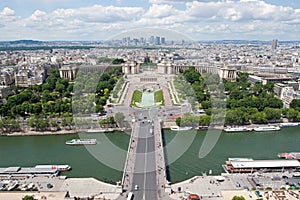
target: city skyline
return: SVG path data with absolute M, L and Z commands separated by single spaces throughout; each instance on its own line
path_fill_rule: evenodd
M 196 1 L 186 0 L 166 0 L 160 1 L 156 0 L 128 1 L 121 0 L 111 1 L 106 0 L 102 1 L 94 0 L 89 1 L 79 0 L 74 1 L 68 0 L 59 1 L 57 0 L 45 0 L 37 2 L 33 0 L 5 0 L 0 2 L 0 40 L 18 40 L 22 39 L 45 40 L 79 40 L 83 41 L 98 40 L 106 40 L 110 39 L 116 35 L 123 34 L 130 30 L 147 28 L 158 29 L 172 30 L 194 40 L 271 40 L 275 38 L 279 40 L 299 40 L 300 27 L 296 25 L 300 24 L 300 2 L 295 0 L 280 1 L 262 0 L 200 0 Z M 165 37 L 171 38 L 169 35 Z

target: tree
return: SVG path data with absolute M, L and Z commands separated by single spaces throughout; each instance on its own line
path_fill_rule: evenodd
M 256 113 L 252 115 L 251 115 L 250 119 L 251 119 L 253 123 L 262 124 L 267 123 L 267 117 L 265 113 L 263 112 L 258 112 Z
M 41 99 L 42 103 L 48 103 L 46 102 L 50 101 L 54 100 L 50 94 L 49 90 L 44 90 L 46 91 L 43 91 Z
M 263 112 L 266 114 L 267 120 L 271 121 L 275 121 L 281 118 L 281 109 L 272 108 L 266 107 Z
M 293 108 L 299 111 L 300 109 L 300 99 L 293 99 L 291 103 L 290 104 L 290 108 Z
M 110 75 L 107 73 L 103 73 L 101 76 L 99 81 L 101 82 L 104 81 L 108 81 L 110 79 Z
M 187 82 L 191 83 L 191 84 L 200 79 L 199 78 L 200 75 L 198 71 L 196 71 L 194 67 L 190 67 L 188 70 L 184 71 L 184 76 Z
M 61 93 L 63 93 L 65 90 L 65 86 L 62 84 L 58 82 L 56 82 L 56 85 L 55 90 Z
M 34 200 L 34 197 L 32 196 L 27 195 L 23 197 L 22 200 Z
M 72 128 L 73 122 L 73 118 L 71 117 L 69 117 L 65 115 L 63 118 L 61 123 L 62 127 L 64 127 L 68 129 L 69 130 L 73 129 Z
M 121 112 L 117 112 L 119 113 L 116 113 L 114 118 L 119 127 L 123 127 L 125 118 L 125 115 Z
M 207 109 L 211 107 L 211 102 L 209 101 L 203 101 L 202 100 L 201 105 L 203 109 Z
M 242 196 L 235 196 L 231 199 L 234 200 L 244 200 L 246 199 Z
M 181 118 L 179 117 L 177 118 L 176 119 L 176 125 L 179 126 L 180 126 L 181 122 Z
M 211 120 L 211 116 L 207 115 L 202 115 L 204 116 L 200 116 L 199 119 L 199 125 L 204 126 L 208 126 L 209 125 Z
M 262 93 L 263 89 L 263 87 L 261 83 L 254 83 L 256 84 L 252 87 L 252 91 L 254 95 L 258 96 Z
M 108 88 L 105 88 L 104 90 L 104 94 L 106 97 L 109 93 L 110 92 Z
M 4 117 L 0 122 L 0 132 L 3 133 L 9 133 L 16 132 L 21 130 L 20 125 L 18 121 L 14 119 L 6 117 Z
M 193 115 L 189 113 L 185 113 L 182 117 L 181 120 L 181 124 L 179 125 L 184 126 L 194 126 L 199 124 L 199 119 L 198 117 Z
M 298 111 L 292 108 L 289 108 L 287 112 L 287 117 L 289 121 L 293 121 L 297 120 L 298 112 Z
M 109 117 L 104 119 L 100 121 L 99 122 L 100 126 L 110 127 L 114 127 L 115 126 L 115 122 L 114 117 Z
M 233 99 L 238 100 L 243 98 L 243 97 L 241 93 L 238 89 L 234 89 L 234 90 L 230 92 L 230 97 L 229 95 L 230 99 Z
M 269 92 L 274 92 L 274 86 L 275 84 L 271 82 L 268 82 L 267 84 L 262 87 Z
M 58 130 L 58 124 L 57 120 L 53 120 L 55 119 L 51 120 L 51 122 L 50 123 L 52 128 L 54 128 L 54 130 Z
M 236 75 L 238 75 L 237 78 L 237 82 L 239 82 L 243 83 L 248 82 L 248 80 L 249 74 L 247 73 L 241 73 L 241 72 Z
M 125 63 L 124 59 L 122 58 L 115 58 L 114 60 L 113 58 L 112 64 L 120 64 Z
M 269 98 L 264 101 L 264 105 L 265 107 L 276 108 L 282 108 L 283 106 L 282 100 L 272 97 L 270 98 Z
M 104 109 L 102 105 L 96 105 L 95 110 L 96 113 L 102 112 Z
M 239 108 L 235 108 L 237 109 L 227 111 L 226 114 L 226 118 L 225 120 L 226 124 L 244 124 L 249 121 L 249 118 L 247 112 L 245 112 L 245 108 L 241 107 Z

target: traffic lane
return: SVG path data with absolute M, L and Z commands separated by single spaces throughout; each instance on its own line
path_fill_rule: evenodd
M 133 174 L 132 185 L 131 191 L 133 191 L 134 195 L 134 199 L 143 199 L 144 187 L 145 177 L 144 173 L 145 167 L 145 155 L 144 153 L 142 154 L 137 154 L 136 156 Z M 139 141 L 137 145 L 137 151 L 139 148 L 139 151 L 144 152 L 146 151 L 146 141 L 141 142 Z M 135 185 L 139 186 L 138 190 L 135 190 Z
M 158 199 L 157 194 L 157 192 L 158 194 L 157 189 L 156 172 L 155 171 L 153 172 L 148 172 L 146 173 L 145 194 L 145 200 L 156 200 Z
M 145 173 L 146 165 L 145 167 L 146 161 L 147 142 L 147 138 L 146 136 L 149 131 L 149 125 L 145 125 L 141 122 L 138 128 L 138 138 L 135 139 L 137 139 L 136 156 L 134 169 L 132 186 L 131 190 L 135 192 L 132 193 L 134 193 L 135 199 L 143 199 L 144 195 L 145 187 L 144 189 L 145 177 Z M 136 184 L 138 187 L 137 191 L 136 189 Z
M 145 200 L 154 200 L 158 199 L 157 196 L 157 184 L 156 175 L 157 177 L 156 170 L 156 158 L 154 150 L 155 150 L 155 143 L 154 136 L 152 136 L 148 138 L 147 143 L 147 152 L 148 152 L 146 156 L 146 167 L 147 173 L 146 171 L 146 176 L 145 189 L 146 187 L 145 194 Z
M 134 197 L 134 199 L 141 200 L 143 199 L 144 193 L 144 185 L 145 175 L 142 173 L 136 173 L 138 174 L 134 174 L 134 178 L 131 191 L 133 191 Z M 139 186 L 138 187 L 136 191 L 135 185 Z

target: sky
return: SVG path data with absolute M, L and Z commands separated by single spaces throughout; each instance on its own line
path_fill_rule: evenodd
M 165 36 L 167 39 L 172 37 L 172 31 L 183 34 L 184 36 L 193 40 L 262 40 L 269 41 L 273 39 L 284 40 L 300 40 L 300 0 L 0 0 L 0 41 L 11 40 L 29 39 L 38 40 L 78 40 L 85 41 L 96 40 L 94 41 L 113 39 L 115 35 L 122 33 L 125 36 L 127 31 L 156 29 L 158 34 L 160 29 L 170 30 L 169 35 Z M 144 37 L 141 32 L 140 37 Z

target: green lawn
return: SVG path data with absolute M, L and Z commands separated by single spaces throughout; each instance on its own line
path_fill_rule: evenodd
M 136 104 L 134 103 L 136 102 L 140 103 L 141 102 L 142 92 L 141 92 L 137 90 L 135 90 L 132 97 L 132 104 Z
M 157 91 L 156 91 L 154 95 L 156 104 L 158 102 L 162 102 L 163 105 L 164 103 L 163 91 L 161 90 Z

